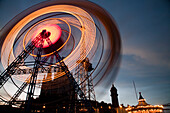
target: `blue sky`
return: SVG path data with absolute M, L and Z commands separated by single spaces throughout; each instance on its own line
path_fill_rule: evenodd
M 119 72 L 117 77 L 115 81 L 115 86 L 117 87 L 119 96 L 119 104 L 125 104 L 136 105 L 137 103 L 134 90 L 132 81 L 134 80 L 136 84 L 137 90 L 141 92 L 148 103 L 153 104 L 163 104 L 170 103 L 170 49 L 169 45 L 170 41 L 170 0 L 108 0 L 91 0 L 105 9 L 112 15 L 116 22 L 121 36 L 122 42 L 122 60 Z M 33 5 L 44 0 L 0 0 L 0 15 L 1 13 L 0 22 L 0 30 L 9 21 L 16 15 Z M 103 100 L 107 102 L 111 102 L 110 95 L 110 89 L 108 89 L 108 94 L 99 100 Z
M 153 104 L 162 104 L 170 102 L 170 74 L 169 76 L 170 68 L 170 47 L 168 46 L 170 41 L 170 20 L 169 22 L 170 14 L 170 2 L 165 0 L 164 1 L 158 0 L 137 0 L 139 1 L 133 0 L 127 1 L 117 0 L 107 1 L 96 0 L 96 3 L 100 5 L 109 11 L 114 18 L 117 23 L 121 35 L 122 43 L 122 61 L 118 75 L 117 80 L 116 78 L 115 85 L 117 86 L 119 95 L 119 102 L 121 103 L 128 104 L 132 105 L 138 103 L 135 97 L 135 93 L 132 81 L 134 80 L 136 84 L 137 89 L 138 93 L 140 90 L 146 99 L 148 103 Z

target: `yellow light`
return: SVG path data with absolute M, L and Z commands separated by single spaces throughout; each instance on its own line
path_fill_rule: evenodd
M 44 108 L 46 108 L 45 104 L 43 107 Z
M 102 105 L 101 108 L 103 108 Z
M 111 106 L 107 107 L 110 109 L 111 109 Z

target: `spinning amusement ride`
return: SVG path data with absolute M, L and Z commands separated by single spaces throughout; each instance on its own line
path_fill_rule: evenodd
M 101 7 L 93 3 L 82 0 L 63 0 L 61 1 L 46 1 L 32 7 L 24 11 L 11 20 L 1 31 L 0 36 L 1 39 L 0 44 L 0 69 L 1 73 L 0 78 L 0 94 L 1 104 L 9 104 L 15 106 L 21 106 L 21 103 L 24 102 L 24 108 L 27 112 L 31 109 L 32 101 L 38 96 L 43 84 L 52 81 L 61 77 L 66 76 L 74 88 L 78 100 L 82 101 L 88 109 L 89 112 L 93 110 L 88 100 L 96 100 L 94 89 L 96 87 L 100 84 L 106 84 L 106 79 L 110 79 L 114 80 L 116 71 L 119 64 L 120 46 L 120 37 L 116 26 L 111 16 Z

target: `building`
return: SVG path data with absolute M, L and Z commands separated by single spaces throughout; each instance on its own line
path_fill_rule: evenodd
M 61 76 L 55 79 L 52 79 L 52 73 L 48 73 L 43 79 L 44 79 L 44 82 L 46 79 L 50 79 L 50 81 L 47 81 L 42 83 L 41 90 L 39 97 L 35 99 L 32 99 L 32 103 L 30 108 L 30 112 L 37 113 L 35 112 L 42 113 L 84 113 L 88 113 L 88 110 L 84 102 L 81 101 L 78 97 L 72 84 L 66 75 Z M 104 101 L 100 102 L 92 100 L 87 100 L 91 105 L 94 110 L 94 113 L 116 113 L 117 106 L 118 107 L 119 107 L 117 90 L 113 84 L 110 91 L 111 93 L 112 104 L 110 103 L 105 103 Z M 27 102 L 25 103 L 23 102 L 20 107 L 16 108 L 13 107 L 8 105 L 2 106 L 0 106 L 2 112 L 6 113 L 13 111 L 12 112 L 20 113 L 25 111 L 24 108 L 27 104 Z M 59 74 L 64 72 L 61 70 L 59 70 L 54 74 Z
M 139 96 L 138 103 L 136 106 L 131 106 L 129 105 L 126 109 L 127 113 L 162 113 L 163 111 L 163 106 L 161 105 L 152 105 L 148 104 L 144 98 L 143 97 L 141 93 L 142 92 L 139 92 Z
M 54 113 L 62 113 L 75 112 L 76 109 L 69 109 L 71 108 L 75 108 L 76 103 L 75 102 L 77 96 L 76 96 L 74 88 L 72 84 L 69 80 L 67 76 L 65 75 L 62 76 L 56 79 L 50 81 L 44 82 L 42 83 L 41 90 L 40 94 L 38 98 L 33 100 L 32 109 L 31 107 L 31 112 L 37 112 Z M 48 73 L 46 77 L 44 75 L 44 79 L 52 79 L 52 74 L 50 73 Z M 59 71 L 58 74 L 60 73 Z M 69 111 L 70 110 L 72 111 Z
M 115 87 L 113 83 L 110 91 L 111 93 L 112 105 L 114 108 L 118 108 L 119 107 L 118 96 L 116 87 Z
M 77 113 L 87 113 L 88 110 L 84 103 L 78 99 L 78 97 L 72 84 L 66 75 L 65 75 L 58 77 L 60 78 L 52 79 L 52 74 L 48 72 L 47 76 L 44 76 L 44 80 L 49 79 L 51 79 L 51 81 L 43 82 L 41 87 L 41 91 L 39 97 L 35 99 L 33 99 L 32 105 L 31 112 L 50 113 L 70 113 L 68 112 Z M 92 100 L 87 100 L 91 105 L 94 110 L 95 113 L 116 113 L 116 112 L 115 108 L 119 107 L 118 102 L 118 98 L 117 89 L 116 89 L 113 84 L 110 91 L 111 91 L 112 104 L 110 103 L 100 102 Z M 55 74 L 59 74 L 64 71 L 61 70 Z
M 119 107 L 118 96 L 117 90 L 115 86 L 114 85 L 113 83 L 112 86 L 110 90 L 111 94 L 112 106 L 113 109 L 114 107 L 113 111 L 116 113 L 117 112 Z

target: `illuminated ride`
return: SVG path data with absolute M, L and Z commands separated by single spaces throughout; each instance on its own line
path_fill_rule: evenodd
M 139 94 L 138 105 L 134 106 L 127 105 L 129 106 L 125 109 L 127 112 L 128 113 L 162 113 L 163 111 L 163 105 L 152 105 L 148 104 L 144 98 L 143 97 L 140 91 Z M 121 109 L 123 108 L 119 109 L 119 112 Z
M 120 47 L 120 37 L 116 26 L 111 16 L 106 11 L 96 4 L 86 1 L 80 1 L 74 0 L 70 1 L 66 0 L 63 1 L 51 1 L 43 2 L 28 9 L 19 14 L 13 19 L 1 30 L 0 35 L 1 39 L 0 46 L 1 57 L 0 62 L 0 69 L 1 73 L 0 78 L 0 88 L 1 95 L 0 99 L 7 104 L 14 104 L 14 101 L 21 100 L 26 96 L 26 110 L 29 111 L 31 106 L 32 98 L 36 98 L 43 82 L 48 82 L 63 76 L 67 76 L 71 83 L 72 83 L 79 98 L 84 101 L 90 113 L 92 108 L 86 100 L 91 99 L 91 95 L 95 100 L 94 88 L 103 85 L 109 86 L 113 81 L 119 65 Z M 50 71 L 53 77 L 44 79 Z M 60 67 L 64 71 L 60 73 L 57 73 Z

